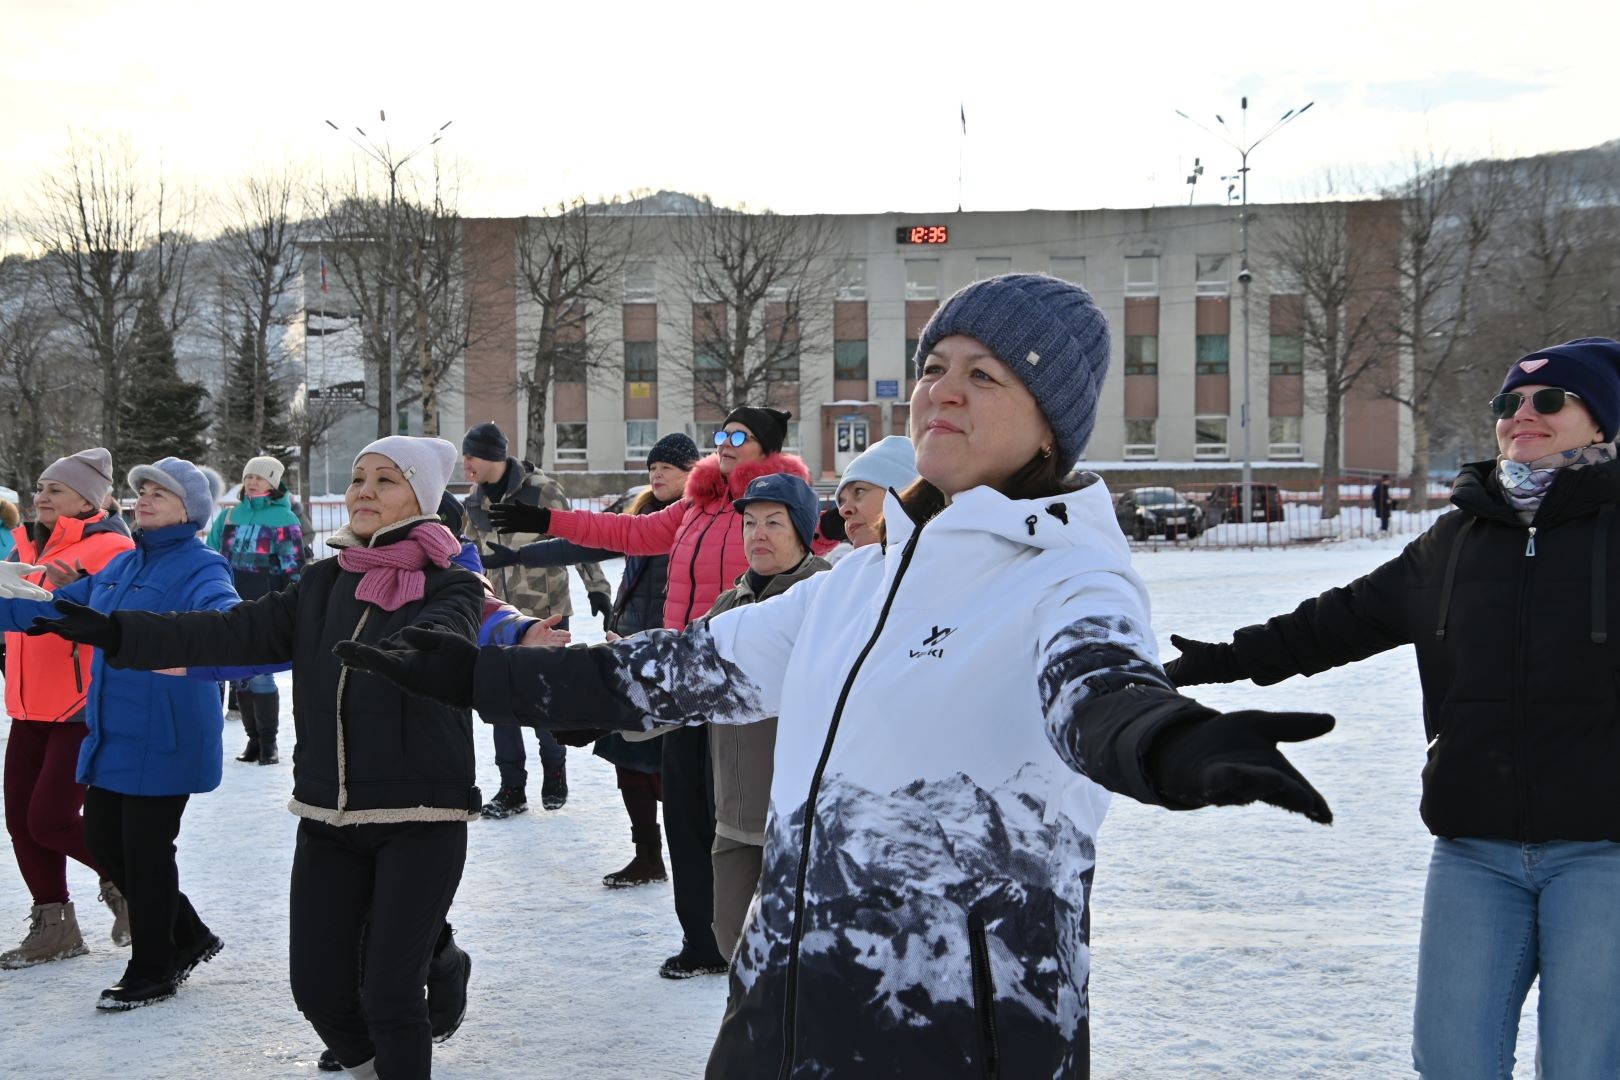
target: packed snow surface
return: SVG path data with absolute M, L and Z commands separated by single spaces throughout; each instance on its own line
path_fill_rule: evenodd
M 1198 689 L 1194 695 L 1211 706 L 1332 711 L 1339 719 L 1333 734 L 1287 752 L 1335 808 L 1331 829 L 1267 807 L 1172 813 L 1117 797 L 1099 837 L 1093 913 L 1093 1076 L 1139 1080 L 1196 1076 L 1381 1078 L 1411 1075 L 1409 1041 L 1423 881 L 1431 841 L 1416 812 L 1424 750 L 1417 677 L 1409 648 L 1343 669 L 1262 689 L 1246 685 Z M 435 1075 L 447 1078 L 688 1078 L 700 1075 L 725 1002 L 725 979 L 662 980 L 657 965 L 680 945 L 667 884 L 610 892 L 599 879 L 630 859 L 629 829 L 609 765 L 581 750 L 569 751 L 570 801 L 560 812 L 539 809 L 539 758 L 529 754 L 531 811 L 513 819 L 471 825 L 467 870 L 450 917 L 474 963 L 467 1020 L 453 1039 L 435 1049 Z M 291 766 L 257 767 L 228 761 L 220 790 L 192 798 L 178 843 L 182 886 L 227 947 L 169 1002 L 127 1013 L 99 1014 L 96 995 L 120 976 L 128 954 L 112 946 L 93 874 L 72 863 L 69 878 L 90 955 L 0 976 L 0 1073 L 33 1078 L 315 1077 L 320 1043 L 293 1006 L 286 979 L 287 889 L 296 819 L 286 812 Z M 1366 572 L 1400 550 L 1393 537 L 1295 549 L 1244 551 L 1142 550 L 1135 558 L 1152 594 L 1154 625 L 1166 656 L 1170 632 L 1213 639 Z M 5 948 L 23 936 L 30 901 L 11 858 L 0 865 L 0 918 Z M 1518 1077 L 1533 1075 L 1534 994 L 1520 1031 Z M 498 787 L 491 741 L 479 728 L 480 780 L 487 797 Z M 575 615 L 576 640 L 600 640 L 599 621 Z M 290 698 L 283 675 L 283 761 L 290 761 Z M 226 757 L 241 749 L 240 725 L 226 723 Z M 575 576 L 575 612 L 590 610 Z

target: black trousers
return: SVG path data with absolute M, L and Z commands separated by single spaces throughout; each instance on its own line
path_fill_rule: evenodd
M 295 1003 L 344 1066 L 354 1066 L 374 1059 L 378 1075 L 386 1080 L 430 1077 L 432 1041 L 425 991 L 428 967 L 464 869 L 468 828 L 464 822 L 401 823 L 336 827 L 305 819 L 299 823 L 290 888 L 289 975 Z
M 189 795 L 157 796 L 126 795 L 91 786 L 86 789 L 84 805 L 85 842 L 94 859 L 124 895 L 128 905 L 132 947 L 126 975 L 160 979 L 174 975 L 177 955 L 195 949 L 210 933 L 178 886 L 175 843 Z
M 707 725 L 676 728 L 661 736 L 664 827 L 668 847 L 676 913 L 685 938 L 686 948 L 698 958 L 712 957 L 716 963 L 724 963 L 716 947 L 712 930 L 714 882 L 711 851 L 715 826 L 712 776 L 709 755 Z

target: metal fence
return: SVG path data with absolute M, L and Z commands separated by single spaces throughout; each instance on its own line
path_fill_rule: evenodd
M 1240 483 L 1187 483 L 1126 488 L 1112 492 L 1117 520 L 1131 543 L 1145 547 L 1248 548 L 1284 546 L 1382 536 L 1414 536 L 1426 529 L 1447 506 L 1448 486 L 1431 482 L 1429 510 L 1409 511 L 1410 489 L 1406 483 L 1391 483 L 1392 511 L 1381 519 L 1372 502 L 1376 478 L 1348 477 L 1337 482 L 1338 513 L 1325 516 L 1323 488 L 1300 490 L 1277 484 L 1254 482 L 1246 500 Z

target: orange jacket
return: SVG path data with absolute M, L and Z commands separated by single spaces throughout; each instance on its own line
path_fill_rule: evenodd
M 91 647 L 80 646 L 53 635 L 31 637 L 19 632 L 6 632 L 5 702 L 10 718 L 56 722 L 82 718 L 91 676 Z M 15 559 L 41 566 L 60 559 L 71 566 L 77 561 L 90 574 L 100 570 L 116 555 L 135 546 L 131 537 L 106 521 L 104 512 L 85 518 L 59 518 L 42 551 L 37 551 L 28 525 L 20 526 L 11 533 L 16 541 Z M 52 592 L 55 588 L 43 570 L 27 579 Z

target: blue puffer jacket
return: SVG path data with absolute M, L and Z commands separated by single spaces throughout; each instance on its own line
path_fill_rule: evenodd
M 86 714 L 88 733 L 82 745 L 77 772 L 77 781 L 127 795 L 175 795 L 211 791 L 221 783 L 223 715 L 217 684 L 107 666 L 100 650 L 94 652 Z M 192 523 L 136 533 L 136 547 L 113 558 L 101 570 L 55 592 L 55 598 L 87 605 L 100 612 L 128 609 L 162 612 L 232 608 L 238 601 L 228 562 L 198 539 Z M 52 601 L 0 600 L 0 628 L 24 630 L 38 617 L 50 618 L 59 615 Z

